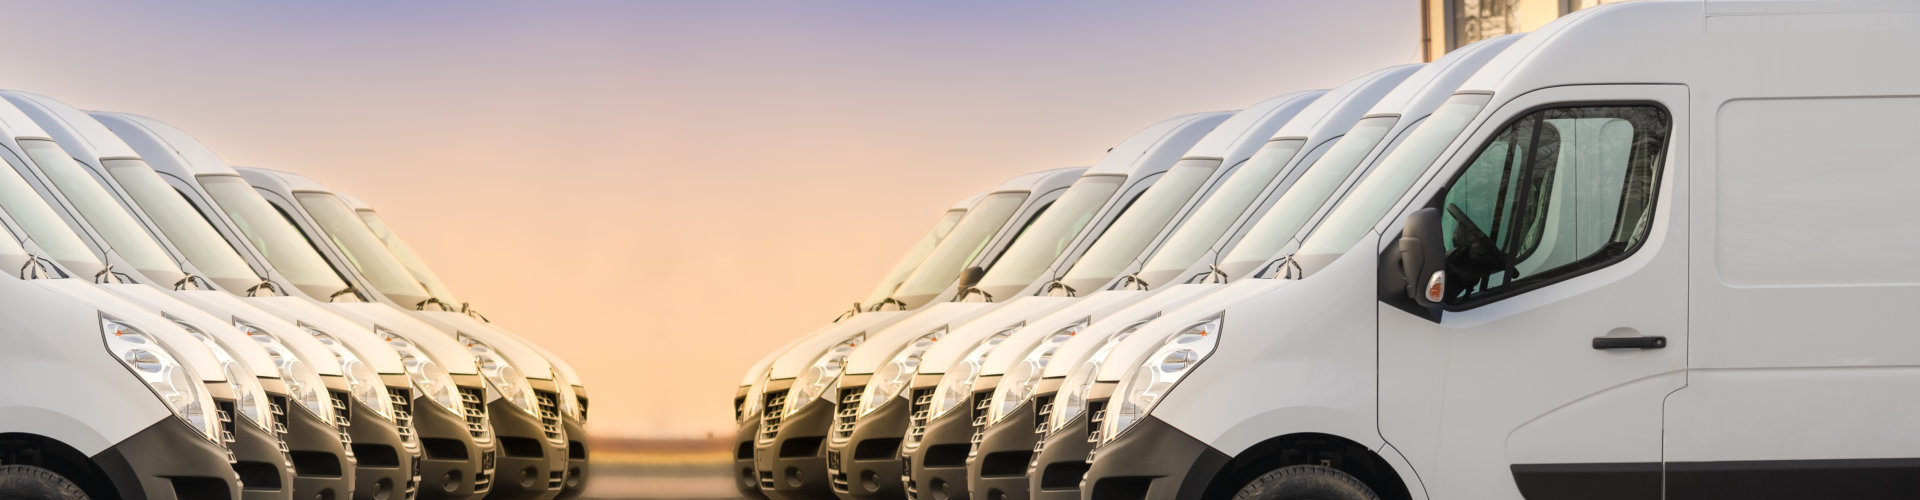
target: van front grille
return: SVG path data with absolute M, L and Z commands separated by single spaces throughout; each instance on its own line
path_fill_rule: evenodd
M 976 456 L 984 436 L 984 430 L 987 425 L 990 412 L 991 397 L 993 391 L 988 390 L 974 392 L 972 399 L 973 409 L 971 421 L 973 432 L 970 438 L 969 457 Z
M 490 488 L 491 482 L 495 468 L 495 450 L 482 451 L 480 470 L 474 474 L 474 492 L 477 494 L 487 492 Z
M 226 400 L 216 400 L 216 412 L 221 433 L 220 440 L 228 445 L 228 449 L 232 448 L 232 444 L 236 442 L 235 427 L 235 420 L 236 406 L 234 402 Z
M 765 404 L 762 409 L 761 418 L 761 426 L 759 438 L 759 443 L 769 443 L 773 441 L 780 430 L 786 404 L 788 390 L 779 390 L 765 394 Z
M 410 461 L 411 471 L 411 475 L 405 486 L 403 499 L 410 500 L 416 498 L 422 475 L 421 466 L 421 456 L 416 454 L 412 456 Z
M 557 397 L 556 393 L 545 391 L 535 391 L 537 401 L 538 411 L 542 424 L 543 431 L 549 441 L 557 443 L 563 442 L 561 422 L 558 410 Z
M 736 397 L 734 406 L 735 414 L 735 421 L 738 422 L 744 417 L 746 399 L 745 395 L 744 396 Z
M 923 389 L 915 389 L 910 393 L 911 397 L 910 416 L 909 426 L 905 436 L 907 446 L 917 446 L 926 431 L 926 427 L 931 417 L 931 405 L 935 388 L 925 388 Z
M 348 394 L 340 391 L 328 391 L 333 409 L 334 424 L 339 432 L 341 442 L 346 446 L 350 455 L 352 439 L 349 432 L 351 425 L 351 407 Z
M 583 425 L 588 419 L 588 398 L 581 396 L 576 397 L 580 414 L 579 419 Z
M 1035 433 L 1039 438 L 1044 439 L 1051 424 L 1053 409 L 1054 394 L 1045 394 L 1034 397 L 1034 403 L 1036 411 L 1036 424 Z
M 271 422 L 280 450 L 284 453 L 291 451 L 286 442 L 285 437 L 289 430 L 290 423 L 287 411 L 287 400 L 284 396 L 271 395 L 268 397 Z
M 1105 412 L 1108 400 L 1104 399 L 1097 400 L 1089 400 L 1086 412 L 1089 417 L 1088 422 L 1087 436 L 1088 442 L 1097 444 L 1101 441 L 1100 430 L 1106 417 Z
M 402 388 L 388 387 L 389 396 L 394 412 L 394 418 L 402 443 L 413 443 L 416 438 L 416 431 L 413 425 L 412 416 L 410 390 Z
M 484 391 L 479 388 L 461 386 L 459 390 L 466 426 L 469 433 L 478 443 L 486 443 L 491 441 L 490 434 L 490 425 L 488 421 L 488 413 L 484 401 Z
M 837 400 L 836 419 L 833 437 L 835 442 L 844 442 L 850 438 L 854 431 L 864 391 L 864 386 L 856 386 L 842 389 Z

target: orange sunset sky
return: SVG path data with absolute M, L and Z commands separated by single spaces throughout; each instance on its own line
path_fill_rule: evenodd
M 583 375 L 593 398 L 591 431 L 600 435 L 668 438 L 731 432 L 731 399 L 744 370 L 765 352 L 828 321 L 861 296 L 947 205 L 1022 172 L 1094 162 L 1108 147 L 1142 126 L 1179 113 L 1237 108 L 1282 92 L 1332 86 L 1370 69 L 1420 60 L 1416 0 L 1228 2 L 880 2 L 127 2 L 51 2 L 11 4 L 0 38 L 0 86 L 44 93 L 83 108 L 143 113 L 182 127 L 235 164 L 300 171 L 376 205 L 456 292 L 508 328 L 564 357 Z

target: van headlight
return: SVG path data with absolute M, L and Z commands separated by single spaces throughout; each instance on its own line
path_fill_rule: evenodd
M 1139 320 L 1106 339 L 1091 354 L 1088 358 L 1076 367 L 1063 382 L 1060 392 L 1055 399 L 1054 406 L 1047 431 L 1049 436 L 1064 428 L 1071 420 L 1084 412 L 1088 406 L 1088 399 L 1101 367 L 1114 348 L 1136 331 L 1160 315 L 1156 312 L 1146 318 Z
M 270 418 L 271 413 L 267 395 L 254 372 L 237 360 L 237 356 L 230 346 L 191 324 L 174 318 L 175 324 L 192 334 L 213 354 L 220 363 L 229 383 L 235 390 L 235 409 L 250 422 L 270 435 L 277 435 Z
M 578 404 L 578 398 L 571 381 L 567 379 L 556 369 L 555 373 L 558 389 L 558 405 L 562 415 L 578 420 L 584 420 L 582 413 Z
M 489 399 L 496 396 L 505 399 L 527 413 L 538 417 L 534 392 L 525 375 L 505 359 L 502 355 L 486 344 L 464 334 L 459 334 L 457 338 L 474 354 L 479 371 L 488 383 Z
M 388 421 L 394 421 L 394 410 L 387 388 L 376 371 L 351 348 L 329 334 L 305 325 L 300 325 L 304 330 L 327 347 L 334 355 L 348 381 L 350 394 Z
M 851 352 L 864 342 L 865 333 L 861 332 L 833 345 L 820 354 L 810 366 L 798 376 L 790 390 L 783 416 L 793 415 L 828 391 L 829 387 L 838 385 L 840 375 Z
M 181 362 L 161 340 L 113 317 L 101 312 L 100 319 L 105 346 L 110 353 L 149 387 L 173 413 L 206 438 L 225 447 L 217 421 L 212 414 L 214 403 L 209 392 L 202 384 L 202 378 Z
M 1011 326 L 984 339 L 946 370 L 936 387 L 931 405 L 930 419 L 942 416 L 970 400 L 973 386 L 979 375 L 986 357 L 1004 340 L 1024 327 L 1023 322 Z
M 988 422 L 999 422 L 1031 397 L 1044 375 L 1045 368 L 1059 348 L 1087 327 L 1092 319 L 1086 318 L 1053 333 L 1029 349 L 1014 366 L 1007 370 L 996 387 L 989 403 Z
M 1178 382 L 1210 355 L 1217 346 L 1222 316 L 1217 314 L 1211 318 L 1187 327 L 1169 337 L 1126 375 L 1116 388 L 1101 430 L 1102 444 L 1109 442 L 1143 418 L 1170 390 Z
M 764 401 L 763 389 L 766 381 L 762 380 L 752 384 L 744 397 L 737 418 L 737 423 L 743 424 L 751 420 L 757 420 Z
M 283 381 L 288 387 L 288 398 L 311 412 L 314 417 L 326 422 L 333 422 L 332 409 L 325 392 L 326 386 L 320 375 L 307 361 L 297 356 L 277 338 L 260 328 L 235 318 L 234 326 L 261 345 L 275 364 Z
M 375 326 L 373 331 L 391 346 L 401 358 L 404 368 L 414 386 L 420 391 L 420 395 L 435 402 L 455 415 L 464 415 L 464 410 L 459 402 L 456 385 L 448 371 L 423 350 L 409 340 L 386 328 Z
M 902 393 L 917 374 L 922 356 L 949 331 L 946 327 L 942 327 L 921 336 L 899 350 L 888 362 L 875 372 L 864 389 L 858 410 L 858 416 L 865 416 Z

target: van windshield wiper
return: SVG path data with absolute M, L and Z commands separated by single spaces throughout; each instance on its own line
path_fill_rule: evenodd
M 1065 293 L 1064 297 L 1076 297 L 1077 290 L 1067 285 L 1058 279 L 1054 279 L 1043 286 L 1041 293 L 1043 295 L 1051 296 L 1055 290 L 1063 290 Z
M 124 283 L 133 283 L 134 281 L 130 275 L 113 271 L 113 264 L 107 264 L 93 276 L 95 284 Z
M 878 302 L 867 310 L 871 312 L 879 311 L 885 306 L 889 304 L 893 304 L 900 310 L 906 310 L 907 308 L 905 303 L 892 297 L 887 297 Z
M 58 266 L 54 265 L 52 261 L 37 254 L 29 254 L 26 261 L 22 267 L 19 274 L 22 279 L 42 279 L 52 277 L 50 270 L 59 270 Z M 67 277 L 62 272 L 60 277 Z
M 423 310 L 426 305 L 430 303 L 435 305 L 440 308 L 443 312 L 453 312 L 453 310 L 444 302 L 435 297 L 430 297 L 421 301 L 416 304 L 416 310 Z
M 178 291 L 187 290 L 187 286 L 191 285 L 198 290 L 214 290 L 215 288 L 213 284 L 205 278 L 192 273 L 185 273 L 183 277 L 172 284 L 173 290 Z
M 269 291 L 271 296 L 278 296 L 283 293 L 271 279 L 263 279 L 260 282 L 246 289 L 245 291 L 248 297 L 257 297 L 259 291 L 264 289 Z
M 1122 276 L 1120 280 L 1112 289 L 1117 290 L 1132 290 L 1147 291 L 1150 285 L 1138 276 L 1138 272 Z
M 339 297 L 343 295 L 352 294 L 356 301 L 364 301 L 360 294 L 354 286 L 349 285 L 344 288 L 329 295 L 328 298 L 328 302 L 333 302 Z

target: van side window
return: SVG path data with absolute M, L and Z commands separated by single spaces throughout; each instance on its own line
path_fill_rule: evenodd
M 1442 225 L 1447 253 L 1447 305 L 1471 307 L 1609 264 L 1633 252 L 1648 236 L 1670 123 L 1669 115 L 1660 107 L 1631 105 L 1556 108 L 1537 111 L 1511 122 L 1484 147 L 1441 194 Z

